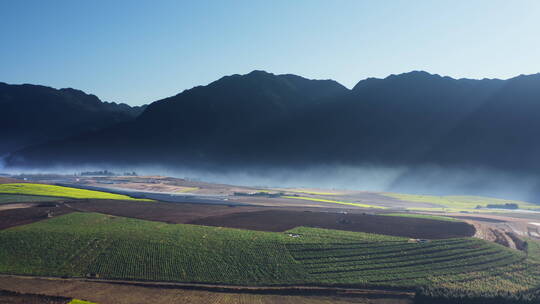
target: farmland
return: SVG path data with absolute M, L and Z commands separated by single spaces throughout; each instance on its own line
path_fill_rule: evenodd
M 123 200 L 129 200 L 140 201 L 140 199 L 136 199 L 123 195 L 104 192 L 81 189 L 58 186 L 54 185 L 23 183 L 14 183 L 10 184 L 0 184 L 0 194 L 44 196 L 61 198 L 84 199 L 100 199 Z
M 283 196 L 283 198 L 292 199 L 297 199 L 311 201 L 327 203 L 354 206 L 368 208 L 386 209 L 386 207 L 379 206 L 366 204 L 356 203 L 341 201 L 325 199 L 309 197 L 297 196 Z
M 19 293 L 0 289 L 0 303 L 5 304 L 65 304 L 69 304 L 71 299 L 64 297 L 39 295 L 35 294 Z
M 356 233 L 346 232 L 320 231 L 298 228 L 290 232 L 318 238 L 319 242 L 289 245 L 289 249 L 293 256 L 305 266 L 312 279 L 328 284 L 352 284 L 394 287 L 427 286 L 437 285 L 441 283 L 458 285 L 464 288 L 477 280 L 492 280 L 498 273 L 512 271 L 516 273 L 503 279 L 497 278 L 499 285 L 504 287 L 525 289 L 537 286 L 540 282 L 534 272 L 521 263 L 525 259 L 524 254 L 481 240 L 464 238 L 458 239 L 436 240 L 421 244 L 404 242 L 398 238 L 370 235 L 362 235 L 362 241 L 358 241 Z M 530 266 L 537 266 L 531 259 Z
M 454 212 L 452 211 L 474 210 L 478 212 L 484 211 L 481 209 L 477 209 L 477 205 L 485 208 L 488 204 L 498 204 L 502 205 L 507 204 L 517 204 L 521 210 L 522 209 L 536 210 L 540 209 L 539 205 L 526 202 L 493 198 L 477 196 L 442 196 L 420 195 L 389 193 L 383 193 L 386 196 L 410 202 L 431 203 L 440 205 L 440 207 L 426 208 L 408 208 L 411 210 L 442 211 L 447 211 Z M 490 210 L 488 211 L 492 212 L 495 210 Z
M 24 195 L 12 194 L 0 194 L 0 204 L 9 203 L 30 202 L 44 202 L 55 201 L 59 199 L 55 197 L 45 196 Z
M 286 188 L 282 189 L 275 189 L 279 191 L 298 193 L 301 194 L 307 194 L 316 195 L 327 196 L 338 195 L 342 194 L 342 192 L 336 191 L 328 192 L 324 192 L 320 190 L 299 189 L 295 189 Z
M 2 231 L 0 237 L 2 244 L 13 244 L 13 246 L 3 246 L 0 252 L 0 273 L 83 277 L 90 273 L 96 273 L 101 278 L 193 282 L 205 282 L 235 284 L 274 284 L 286 281 L 293 283 L 303 281 L 303 275 L 300 265 L 294 261 L 285 248 L 286 235 L 242 230 L 236 230 L 188 225 L 175 225 L 85 213 L 76 213 L 53 219 Z
M 435 240 L 425 243 L 412 243 L 406 238 L 364 233 L 300 227 L 281 233 L 188 225 L 176 225 L 89 213 L 73 213 L 28 225 L 0 231 L 0 273 L 47 276 L 90 277 L 105 279 L 246 285 L 254 286 L 295 285 L 343 286 L 371 288 L 403 288 L 408 289 L 441 287 L 490 296 L 519 293 L 540 286 L 538 246 L 532 245 L 528 259 L 524 253 L 470 237 Z
M 253 303 L 262 304 L 391 304 L 412 304 L 412 294 L 407 292 L 362 290 L 355 291 L 351 290 L 332 293 L 321 293 L 314 295 L 307 295 L 297 291 L 290 293 L 258 288 L 249 292 L 245 289 L 232 287 L 225 291 L 221 287 L 212 289 L 180 288 L 164 288 L 157 285 L 144 284 L 144 286 L 133 284 L 117 284 L 101 281 L 97 282 L 67 279 L 21 278 L 6 278 L 0 276 L 0 288 L 23 291 L 51 296 L 56 296 L 60 295 L 65 297 L 87 299 L 98 304 L 124 304 L 145 303 L 162 304 L 179 303 L 202 304 L 233 304 L 242 303 L 249 304 Z M 56 302 L 37 302 L 39 303 L 56 304 Z M 20 301 L 15 303 L 28 304 L 28 302 Z M 70 300 L 57 303 L 66 304 Z M 3 302 L 0 293 L 0 304 Z
M 396 217 L 362 214 L 346 214 L 334 212 L 314 212 L 279 210 L 262 211 L 242 212 L 203 218 L 188 222 L 194 224 L 227 227 L 267 231 L 282 232 L 300 226 L 314 227 L 349 231 L 375 233 L 406 237 L 438 239 L 446 238 L 474 236 L 475 228 L 465 223 L 441 221 L 431 218 Z
M 84 201 L 73 201 L 69 203 L 73 208 L 80 211 L 101 213 L 118 216 L 170 223 L 188 223 L 191 221 L 206 217 L 222 215 L 239 212 L 246 212 L 264 209 L 264 207 L 239 206 L 232 208 L 225 205 L 194 204 L 186 203 L 178 204 L 174 203 L 154 202 L 139 202 L 135 204 L 131 201 L 125 201 L 117 200 L 113 201 L 107 200 L 86 200 Z
M 397 216 L 401 217 L 418 218 L 430 219 L 444 221 L 449 221 L 453 222 L 458 221 L 460 221 L 451 217 L 425 214 L 404 213 L 384 213 L 380 215 L 389 216 Z
M 22 293 L 10 291 L 0 289 L 0 303 L 7 304 L 71 304 L 97 304 L 92 302 L 75 299 L 71 299 L 67 297 L 62 296 L 50 295 L 36 294 L 26 293 Z
M 3 218 L 0 222 L 0 230 L 16 226 L 28 224 L 38 221 L 46 220 L 50 211 L 56 216 L 59 216 L 74 211 L 64 205 L 57 205 L 53 203 L 39 203 L 39 206 L 34 206 L 26 208 L 20 208 L 0 211 L 0 216 Z M 51 206 L 47 205 L 51 204 Z
M 350 191 L 332 192 L 322 189 L 285 191 L 283 196 L 242 196 L 235 193 L 253 193 L 253 189 L 227 185 L 215 185 L 170 178 L 134 177 L 102 178 L 99 191 L 48 185 L 44 182 L 71 184 L 55 175 L 51 181 L 35 180 L 25 183 L 6 183 L 0 186 L 0 217 L 0 289 L 50 296 L 63 296 L 68 299 L 84 299 L 98 303 L 133 303 L 131 288 L 146 302 L 167 303 L 173 301 L 203 303 L 206 297 L 217 303 L 255 302 L 264 303 L 393 303 L 398 299 L 409 304 L 414 293 L 418 303 L 443 303 L 446 297 L 457 303 L 490 299 L 519 300 L 523 303 L 535 298 L 540 284 L 540 246 L 535 240 L 528 240 L 528 254 L 516 249 L 524 249 L 519 240 L 537 221 L 534 212 L 495 214 L 500 210 L 468 209 L 481 205 L 484 198 L 407 196 L 389 197 L 374 192 Z M 136 201 L 123 195 L 104 192 L 111 181 L 123 182 L 124 186 L 151 191 L 163 189 L 166 196 L 188 189 L 198 189 L 176 203 L 153 201 Z M 128 285 L 124 294 L 113 297 L 92 292 L 97 286 L 80 293 L 53 287 L 58 280 L 71 284 L 111 284 L 111 294 L 119 283 Z M 30 276 L 29 281 L 50 280 L 52 285 L 41 290 L 32 284 L 18 284 L 15 275 Z M 192 202 L 200 193 L 216 197 L 224 202 L 216 205 Z M 371 293 L 369 300 L 364 295 L 341 297 L 332 293 L 341 288 Z M 436 211 L 431 214 L 410 213 L 404 210 L 417 208 Z M 201 284 L 220 290 L 189 290 Z M 482 204 L 503 204 L 511 201 L 490 199 Z M 407 295 L 385 294 L 389 301 L 375 301 L 385 292 Z M 149 294 L 160 294 L 169 289 L 176 290 L 153 299 Z M 447 213 L 453 209 L 469 211 L 465 213 Z M 473 235 L 508 247 L 472 237 Z M 315 293 L 308 288 L 324 288 Z M 234 205 L 237 200 L 244 205 Z
M 71 300 L 68 304 L 96 304 L 94 303 L 87 301 L 75 299 Z

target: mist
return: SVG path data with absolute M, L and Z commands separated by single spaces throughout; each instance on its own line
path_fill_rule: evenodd
M 534 202 L 540 202 L 540 185 L 536 176 L 529 174 L 516 174 L 488 168 L 452 168 L 437 166 L 397 166 L 393 167 L 370 164 L 356 166 L 334 165 L 323 165 L 293 168 L 283 167 L 229 167 L 221 166 L 201 168 L 187 167 L 177 167 L 158 165 L 122 165 L 102 164 L 74 166 L 59 166 L 43 168 L 30 168 L 4 167 L 3 158 L 0 158 L 0 173 L 13 175 L 22 174 L 76 174 L 81 172 L 107 170 L 118 174 L 135 171 L 138 175 L 151 176 L 160 175 L 206 182 L 255 187 L 308 188 L 318 188 L 338 190 L 351 190 L 436 195 L 475 195 Z

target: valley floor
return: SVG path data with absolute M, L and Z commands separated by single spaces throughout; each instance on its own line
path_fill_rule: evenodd
M 0 289 L 30 294 L 80 298 L 99 303 L 235 303 L 382 303 L 410 303 L 413 293 L 428 299 L 452 298 L 482 303 L 534 303 L 540 296 L 540 243 L 533 240 L 539 225 L 534 212 L 525 213 L 430 211 L 429 197 L 415 197 L 427 210 L 412 212 L 403 209 L 409 202 L 375 193 L 290 189 L 286 195 L 280 194 L 281 189 L 265 190 L 219 185 L 179 182 L 175 179 L 157 178 L 167 190 L 187 191 L 220 192 L 217 204 L 172 203 L 144 200 L 123 200 L 122 194 L 109 195 L 94 191 L 71 189 L 70 195 L 85 195 L 81 198 L 34 195 L 20 191 L 54 190 L 58 187 L 6 184 L 4 188 L 18 193 L 0 193 Z M 478 204 L 482 198 L 444 198 L 438 198 L 438 204 L 455 204 L 462 207 Z M 135 178 L 129 177 L 130 187 L 138 187 Z M 229 204 L 229 199 L 248 204 L 242 205 Z M 144 185 L 151 184 L 152 178 L 142 178 Z

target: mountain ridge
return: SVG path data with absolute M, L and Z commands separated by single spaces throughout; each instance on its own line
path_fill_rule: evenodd
M 41 151 L 50 151 L 49 155 L 59 154 L 73 162 L 91 162 L 101 159 L 117 160 L 120 154 L 129 152 L 135 162 L 151 161 L 154 157 L 175 163 L 190 162 L 202 164 L 210 162 L 253 165 L 257 163 L 267 164 L 306 165 L 310 163 L 343 163 L 348 164 L 375 163 L 395 165 L 416 165 L 427 161 L 440 165 L 454 165 L 467 164 L 467 149 L 478 150 L 477 154 L 485 153 L 482 147 L 474 145 L 474 138 L 468 140 L 459 159 L 444 153 L 444 145 L 449 150 L 448 142 L 460 146 L 460 139 L 469 129 L 460 125 L 470 125 L 475 113 L 494 111 L 510 113 L 512 106 L 504 95 L 509 86 L 528 92 L 519 99 L 534 107 L 533 99 L 540 98 L 540 92 L 530 88 L 540 84 L 540 74 L 513 77 L 506 80 L 494 79 L 460 79 L 417 71 L 361 80 L 351 90 L 332 80 L 313 80 L 290 74 L 277 75 L 256 69 L 248 74 L 225 76 L 205 86 L 198 86 L 152 103 L 138 116 L 131 121 L 118 123 L 103 129 L 76 135 L 71 139 L 53 143 L 82 157 L 66 155 L 46 144 L 16 152 L 8 163 L 18 165 L 17 157 L 26 161 L 43 160 L 39 155 Z M 476 159 L 478 165 L 506 169 L 519 164 L 502 165 L 482 159 Z M 95 156 L 85 159 L 90 153 L 77 153 L 77 144 L 95 152 Z M 520 134 L 521 130 L 512 130 L 513 117 L 507 124 L 510 134 Z M 524 149 L 522 140 L 519 147 L 507 148 L 520 151 Z M 483 136 L 479 130 L 476 139 Z
M 0 87 L 0 129 L 5 130 L 0 135 L 0 155 L 28 146 L 42 143 L 52 140 L 64 138 L 78 134 L 97 130 L 114 124 L 132 119 L 137 116 L 144 110 L 146 106 L 138 107 L 132 107 L 126 104 L 103 102 L 95 95 L 86 93 L 80 90 L 70 88 L 56 89 L 47 86 L 26 84 L 14 85 L 1 82 Z

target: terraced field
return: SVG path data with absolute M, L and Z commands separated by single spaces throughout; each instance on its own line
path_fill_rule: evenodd
M 364 236 L 360 242 L 354 233 L 341 232 L 337 234 L 333 232 L 325 232 L 328 238 L 320 238 L 318 242 L 308 242 L 287 245 L 294 259 L 302 263 L 309 275 L 311 280 L 328 284 L 348 284 L 371 285 L 391 287 L 404 287 L 427 286 L 442 279 L 449 282 L 458 282 L 464 277 L 469 277 L 471 273 L 477 273 L 489 277 L 493 274 L 492 270 L 506 269 L 506 265 L 520 265 L 525 259 L 524 254 L 495 244 L 476 239 L 470 238 L 435 240 L 424 243 L 409 242 L 403 239 L 382 236 L 378 238 Z M 289 232 L 310 236 L 314 230 L 299 228 Z M 317 232 L 317 236 L 321 236 L 321 232 Z
M 124 218 L 92 213 L 74 213 L 44 221 L 0 231 L 0 273 L 9 274 L 80 277 L 89 276 L 102 279 L 140 280 L 244 285 L 312 285 L 411 289 L 421 287 L 436 295 L 451 291 L 458 294 L 497 296 L 508 296 L 529 292 L 540 286 L 540 246 L 531 242 L 529 255 L 478 239 L 466 238 L 435 240 L 424 243 L 412 242 L 406 238 L 363 233 L 300 227 L 282 233 L 255 231 L 181 224 L 169 224 Z
M 462 274 L 456 279 L 451 279 L 444 277 L 439 277 L 434 280 L 432 284 L 422 287 L 417 293 L 415 303 L 450 303 L 449 299 L 458 299 L 458 303 L 540 303 L 540 243 L 528 239 L 529 248 L 527 259 L 522 263 L 505 265 L 492 269 Z

